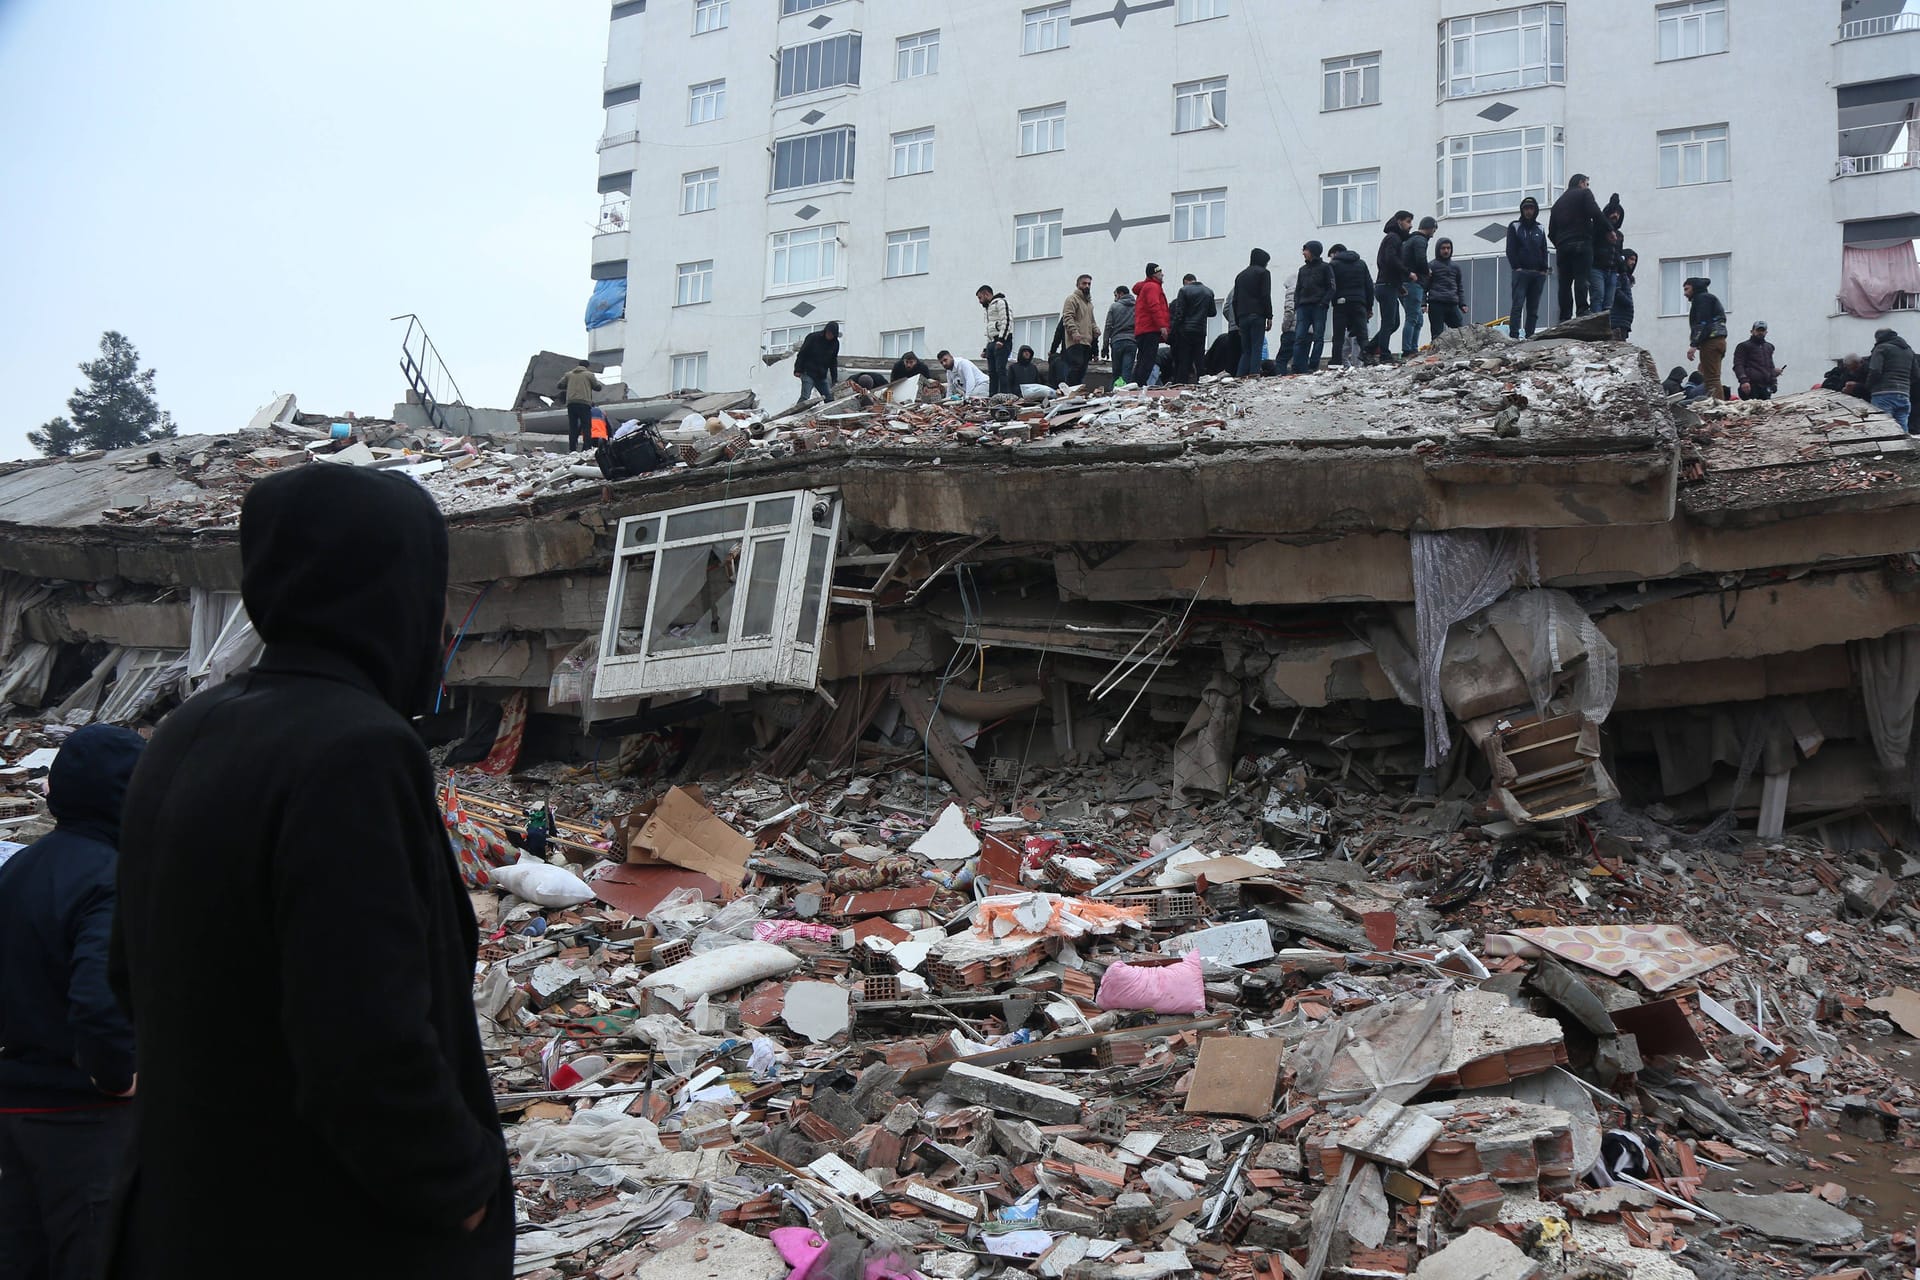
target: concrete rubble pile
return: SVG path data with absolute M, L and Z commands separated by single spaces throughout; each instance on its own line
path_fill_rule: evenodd
M 485 940 L 474 995 L 514 1161 L 523 1276 L 1048 1278 L 1898 1276 L 1920 1261 L 1913 1198 L 1920 1005 L 1913 712 L 1920 695 L 1920 457 L 1887 418 L 1826 392 L 1723 407 L 1670 404 L 1643 354 L 1575 326 L 1525 344 L 1467 330 L 1401 367 L 956 404 L 917 384 L 769 414 L 732 395 L 648 401 L 674 465 L 619 483 L 520 439 L 443 439 L 402 423 L 301 422 L 289 406 L 247 432 L 0 472 L 0 854 L 45 827 L 38 789 L 57 743 L 93 718 L 141 724 L 258 656 L 237 590 L 236 510 L 250 480 L 281 465 L 404 467 L 448 512 L 454 581 L 442 706 L 420 723 L 442 770 L 442 810 Z

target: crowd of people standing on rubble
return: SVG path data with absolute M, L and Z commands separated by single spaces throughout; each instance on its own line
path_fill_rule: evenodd
M 1059 308 L 1044 369 L 1032 345 L 1015 345 L 1015 316 L 1006 294 L 985 283 L 975 293 L 984 315 L 984 342 L 977 361 L 943 348 L 936 357 L 956 398 L 1020 393 L 1028 385 L 1081 385 L 1094 358 L 1108 360 L 1117 386 L 1195 382 L 1202 374 L 1299 375 L 1325 366 L 1389 363 L 1418 353 L 1424 325 L 1430 339 L 1469 323 L 1468 292 L 1452 239 L 1438 235 L 1439 221 L 1402 209 L 1386 221 L 1371 261 L 1345 243 L 1304 242 L 1297 271 L 1275 271 L 1269 251 L 1255 247 L 1223 298 L 1191 272 L 1172 287 L 1162 264 L 1148 261 L 1137 284 L 1116 286 L 1101 317 L 1090 275 L 1081 274 Z M 1557 314 L 1565 320 L 1604 314 L 1612 339 L 1626 342 L 1633 331 L 1639 255 L 1624 242 L 1625 209 L 1617 193 L 1600 205 L 1587 175 L 1576 173 L 1542 220 L 1539 201 L 1529 195 L 1505 230 L 1504 257 L 1511 273 L 1506 328 L 1515 340 L 1534 337 L 1549 276 L 1557 277 Z M 1691 377 L 1679 366 L 1667 378 L 1668 391 L 1694 398 L 1768 399 L 1777 393 L 1785 367 L 1777 364 L 1766 321 L 1756 321 L 1732 353 L 1732 384 L 1723 381 L 1728 359 L 1728 317 L 1708 277 L 1689 277 L 1681 287 L 1688 309 L 1688 363 L 1698 362 Z M 1821 384 L 1868 399 L 1907 428 L 1916 372 L 1914 353 L 1894 330 L 1881 329 L 1869 357 L 1848 356 L 1837 362 Z M 837 376 L 838 327 L 831 325 L 804 340 L 794 362 L 804 398 L 816 391 L 824 397 Z M 894 380 L 924 369 L 918 354 L 907 351 L 892 367 Z M 1209 320 L 1224 317 L 1225 331 L 1208 342 Z

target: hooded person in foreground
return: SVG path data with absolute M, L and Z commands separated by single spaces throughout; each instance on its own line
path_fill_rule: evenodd
M 314 463 L 258 482 L 245 497 L 240 524 L 243 604 L 266 647 L 257 667 L 193 698 L 161 723 L 127 792 L 113 971 L 139 1044 L 139 1116 L 116 1213 L 110 1275 L 127 1280 L 373 1274 L 489 1280 L 512 1274 L 513 1196 L 471 996 L 477 929 L 435 802 L 433 770 L 409 719 L 429 706 L 439 671 L 449 547 L 443 518 L 423 489 L 402 476 Z
M 57 829 L 0 865 L 0 1276 L 87 1280 L 97 1277 L 114 1181 L 129 1125 L 135 1081 L 133 1033 L 108 984 L 109 946 L 115 901 L 115 862 L 125 788 L 146 743 L 131 730 L 103 724 L 82 728 L 62 745 L 48 774 L 48 805 Z

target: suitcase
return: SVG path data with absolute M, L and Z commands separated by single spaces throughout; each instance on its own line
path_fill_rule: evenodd
M 609 480 L 619 480 L 653 472 L 671 464 L 672 460 L 666 445 L 652 425 L 644 425 L 624 436 L 597 447 L 594 451 L 595 461 L 603 476 Z

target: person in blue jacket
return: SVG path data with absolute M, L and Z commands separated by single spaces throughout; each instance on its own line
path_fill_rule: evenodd
M 1512 280 L 1509 331 L 1512 338 L 1532 338 L 1537 328 L 1540 302 L 1550 265 L 1546 229 L 1539 223 L 1539 202 L 1529 195 L 1521 202 L 1518 219 L 1508 224 L 1505 245 L 1505 256 L 1511 270 Z
M 146 743 L 137 733 L 112 725 L 90 725 L 73 734 L 58 752 L 49 774 L 48 806 L 57 824 L 54 831 L 0 865 L 0 1275 L 92 1280 L 99 1270 L 119 1160 L 130 1126 L 135 1077 L 134 1034 L 109 984 L 109 958 L 121 813 L 127 785 Z

